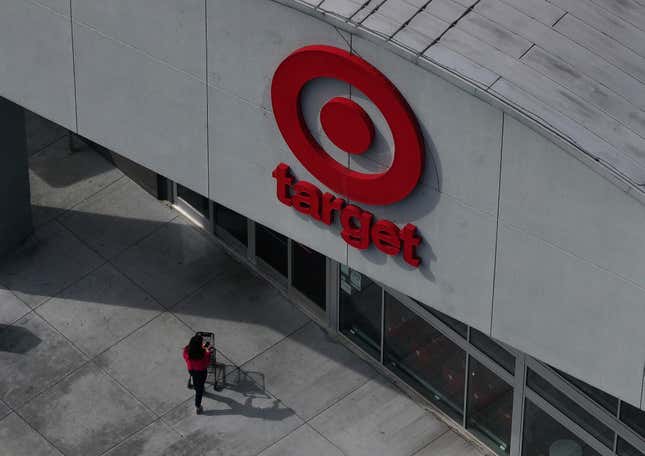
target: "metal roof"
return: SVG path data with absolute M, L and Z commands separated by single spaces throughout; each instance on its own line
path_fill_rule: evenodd
M 313 12 L 335 24 L 341 23 L 352 29 L 366 31 L 403 50 L 419 64 L 436 64 L 550 128 L 634 185 L 645 191 L 645 0 L 332 0 L 278 0 Z

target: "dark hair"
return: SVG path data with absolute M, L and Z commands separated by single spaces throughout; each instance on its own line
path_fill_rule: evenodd
M 201 335 L 196 335 L 191 338 L 189 343 L 187 347 L 189 359 L 194 360 L 202 359 L 204 356 L 203 339 Z

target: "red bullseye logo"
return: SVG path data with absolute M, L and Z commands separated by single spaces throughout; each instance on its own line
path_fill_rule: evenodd
M 329 46 L 315 45 L 301 48 L 292 53 L 281 63 L 274 74 L 271 90 L 274 115 L 281 133 L 293 153 L 311 174 L 331 189 L 346 196 L 351 200 L 373 205 L 385 205 L 397 202 L 409 195 L 416 186 L 422 173 L 424 157 L 424 144 L 417 121 L 410 107 L 397 89 L 381 72 L 359 57 L 341 49 Z M 393 160 L 391 165 L 385 172 L 373 174 L 357 172 L 345 167 L 328 154 L 314 138 L 306 125 L 302 112 L 300 98 L 303 89 L 307 83 L 318 78 L 331 78 L 343 81 L 357 88 L 366 95 L 381 112 L 391 131 L 394 144 Z M 361 106 L 348 98 L 337 97 L 328 101 L 321 110 L 320 119 L 324 132 L 337 147 L 350 154 L 368 153 L 374 138 L 374 126 L 369 116 Z

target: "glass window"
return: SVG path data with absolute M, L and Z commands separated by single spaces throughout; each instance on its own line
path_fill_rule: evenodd
M 325 300 L 326 296 L 325 290 L 326 286 L 326 257 L 311 249 L 292 240 L 292 285 L 322 309 L 326 310 L 326 304 Z
M 256 256 L 260 258 L 283 276 L 287 277 L 288 273 L 288 241 L 287 237 L 260 224 L 256 222 Z
M 380 360 L 381 338 L 382 290 L 380 286 L 359 273 L 341 265 L 340 278 L 340 303 L 339 330 L 375 358 Z
M 645 411 L 642 411 L 635 407 L 624 402 L 621 402 L 620 409 L 620 418 L 621 420 L 644 438 L 645 438 Z
M 567 429 L 529 400 L 526 400 L 525 408 L 522 456 L 555 456 L 559 455 L 592 456 L 600 456 L 598 453 Z
M 216 203 L 214 207 L 215 207 L 214 221 L 217 226 L 223 229 L 246 246 L 248 243 L 247 218 L 223 206 Z
M 470 340 L 472 344 L 499 364 L 505 369 L 513 375 L 515 371 L 515 356 L 509 352 L 494 340 L 483 333 L 471 327 Z
M 201 195 L 179 184 L 176 184 L 177 197 L 180 198 L 197 211 L 207 218 L 209 217 L 209 203 L 208 199 Z
M 466 353 L 448 338 L 389 294 L 385 292 L 385 323 L 384 362 L 387 367 L 425 395 L 453 418 L 460 420 L 463 415 Z
M 467 421 L 467 427 L 474 432 L 500 454 L 509 454 L 510 450 L 511 427 L 513 408 L 513 388 L 487 368 L 471 356 L 469 364 L 468 410 Z
M 609 448 L 613 448 L 614 438 L 614 432 L 585 410 L 583 408 L 536 373 L 529 368 L 527 378 L 527 382 L 528 386 L 568 417 L 604 444 Z
M 433 315 L 464 338 L 468 337 L 467 336 L 468 326 L 465 324 L 441 312 L 418 301 L 417 302 L 425 308 Z
M 616 452 L 618 456 L 645 456 L 645 454 L 639 451 L 632 446 L 621 438 L 619 438 L 617 445 L 617 450 Z
M 587 396 L 616 416 L 618 408 L 618 399 L 615 397 L 571 376 L 557 369 L 553 368 L 561 376 L 570 383 L 572 384 Z

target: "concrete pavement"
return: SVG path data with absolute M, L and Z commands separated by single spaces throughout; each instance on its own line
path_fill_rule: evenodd
M 299 456 L 473 456 L 483 454 L 331 337 L 263 279 L 229 256 L 218 243 L 186 222 L 168 206 L 154 199 L 88 147 L 72 153 L 60 129 L 33 115 L 28 123 L 32 168 L 32 200 L 39 224 L 33 237 L 19 250 L 0 260 L 0 455 L 110 456 L 162 455 Z M 210 391 L 204 400 L 205 414 L 196 417 L 180 350 L 195 330 L 215 331 L 218 357 L 229 366 L 229 386 L 221 392 Z

